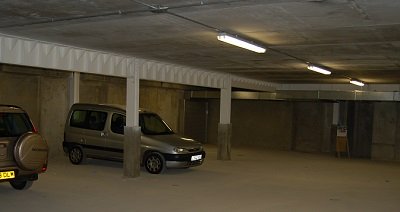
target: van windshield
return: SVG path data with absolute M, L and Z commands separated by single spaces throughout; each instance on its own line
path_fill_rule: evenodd
M 152 113 L 142 113 L 144 114 L 140 114 L 139 120 L 139 124 L 143 133 L 145 134 L 154 135 L 163 135 L 174 134 L 174 133 L 170 127 L 156 114 Z

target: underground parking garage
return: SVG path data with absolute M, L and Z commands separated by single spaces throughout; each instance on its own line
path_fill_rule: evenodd
M 154 111 L 162 116 L 175 132 L 201 141 L 205 146 L 207 154 L 206 160 L 202 166 L 189 169 L 169 169 L 157 176 L 151 175 L 141 169 L 139 178 L 123 177 L 123 163 L 91 159 L 81 166 L 75 166 L 69 163 L 62 150 L 63 132 L 70 101 L 71 73 L 61 71 L 2 64 L 0 73 L 2 82 L 0 99 L 2 103 L 19 105 L 26 109 L 50 146 L 49 168 L 28 191 L 14 191 L 5 183 L 1 183 L 2 207 L 9 209 L 46 208 L 59 211 L 82 210 L 125 210 L 152 211 L 162 209 L 182 211 L 197 205 L 193 211 L 240 211 L 335 210 L 396 211 L 400 172 L 398 168 L 398 133 L 397 129 L 398 103 L 393 101 L 303 100 L 295 99 L 243 98 L 244 91 L 232 96 L 232 127 L 230 160 L 218 160 L 218 128 L 220 104 L 216 89 L 210 89 L 149 81 L 140 81 L 140 107 Z M 79 101 L 106 104 L 123 104 L 126 100 L 126 80 L 122 78 L 80 73 Z M 342 152 L 340 159 L 336 153 L 337 126 L 345 123 L 348 128 L 348 152 Z M 19 198 L 30 199 L 24 204 L 19 203 Z M 163 205 L 153 204 L 154 199 Z
M 400 183 L 399 97 L 399 2 L 394 0 L 376 1 L 371 0 L 277 1 L 116 1 L 39 1 L 12 0 L 0 3 L 0 166 L 3 158 L 16 159 L 16 166 L 0 167 L 0 210 L 61 211 L 336 211 L 398 211 Z M 20 148 L 23 136 L 15 137 L 16 146 L 9 145 L 8 130 L 3 112 L 18 108 L 9 105 L 21 107 L 28 113 L 36 131 L 47 141 L 48 159 L 37 180 L 28 190 L 14 190 L 7 181 L 27 170 L 21 168 Z M 173 132 L 187 140 L 196 139 L 206 154 L 191 154 L 187 159 L 197 161 L 204 159 L 202 165 L 188 168 L 166 168 L 159 174 L 149 174 L 147 164 L 156 164 L 157 154 L 161 165 L 173 156 L 151 151 L 151 157 L 138 151 L 148 147 L 141 113 L 150 111 L 159 114 Z M 125 122 L 117 131 L 123 150 L 90 144 L 82 137 L 78 148 L 66 149 L 64 142 L 71 138 L 66 127 L 81 120 L 69 113 L 71 106 L 80 104 L 124 108 Z M 96 160 L 85 147 L 95 150 L 107 150 L 124 157 L 117 160 L 100 160 L 105 155 L 98 154 Z M 102 143 L 110 136 L 108 131 L 93 131 Z M 85 155 L 78 165 L 72 164 L 71 156 Z M 34 146 L 30 150 L 44 153 L 45 149 Z M 85 118 L 82 127 L 88 127 L 91 119 Z M 176 145 L 172 151 L 189 151 Z M 102 111 L 95 111 L 100 121 Z M 105 122 L 112 125 L 114 118 Z M 140 154 L 146 162 L 140 161 Z

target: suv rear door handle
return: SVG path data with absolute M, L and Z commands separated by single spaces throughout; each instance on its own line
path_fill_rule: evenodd
M 105 132 L 100 132 L 102 133 L 99 135 L 103 137 L 109 135 Z

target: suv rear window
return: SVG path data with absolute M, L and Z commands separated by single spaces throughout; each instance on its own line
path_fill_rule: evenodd
M 33 131 L 33 127 L 30 122 L 28 117 L 27 114 L 23 113 L 0 113 L 0 137 L 17 137 L 27 132 L 32 131 Z

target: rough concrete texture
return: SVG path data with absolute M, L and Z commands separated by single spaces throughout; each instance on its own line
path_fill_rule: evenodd
M 231 143 L 235 146 L 255 146 L 272 148 L 286 150 L 290 150 L 292 139 L 292 107 L 291 103 L 284 102 L 270 101 L 232 100 L 232 107 L 231 117 L 232 127 L 232 136 Z M 218 136 L 219 110 L 219 100 L 209 100 L 208 121 L 208 127 L 207 131 L 208 135 L 208 143 L 216 144 Z
M 332 114 L 333 108 L 332 103 L 310 102 L 267 101 L 241 100 L 232 100 L 232 145 L 237 146 L 252 146 L 265 147 L 283 150 L 295 150 L 307 152 L 329 152 L 332 148 L 331 136 L 332 130 Z M 216 143 L 218 134 L 217 133 L 219 118 L 219 102 L 215 100 L 209 101 L 208 139 L 209 143 Z
M 294 132 L 293 137 L 293 149 L 298 151 L 309 152 L 322 152 L 330 149 L 331 140 L 331 132 L 332 122 L 333 114 L 332 116 L 333 107 L 333 103 L 313 102 L 295 102 L 294 105 L 293 128 Z
M 348 132 L 349 148 L 352 157 L 356 157 L 371 158 L 372 139 L 374 110 L 374 102 L 367 102 L 362 101 L 358 102 L 349 102 L 349 108 L 348 117 L 349 115 Z
M 0 72 L 0 100 L 1 104 L 8 104 L 20 106 L 28 112 L 34 124 L 38 126 L 40 121 L 39 101 L 38 94 L 38 76 L 29 76 L 21 74 L 16 74 L 4 73 Z
M 223 211 L 239 212 L 248 211 L 361 211 L 365 212 L 374 211 L 394 212 L 400 209 L 400 168 L 398 163 L 376 162 L 366 160 L 338 159 L 331 156 L 281 151 L 275 151 L 260 149 L 242 149 L 232 148 L 232 161 L 216 161 L 216 146 L 206 146 L 207 158 L 203 166 L 181 170 L 168 170 L 160 175 L 150 175 L 142 169 L 140 178 L 130 179 L 122 177 L 122 163 L 96 160 L 88 160 L 86 164 L 77 166 L 71 165 L 66 157 L 51 159 L 47 173 L 41 175 L 39 181 L 35 182 L 29 191 L 14 191 L 8 183 L 0 183 L 1 211 L 96 211 L 100 212 L 105 211 Z
M 230 124 L 219 124 L 218 127 L 218 148 L 217 159 L 220 160 L 231 160 L 231 145 L 232 129 L 232 125 Z
M 123 157 L 123 162 L 124 176 L 127 177 L 138 177 L 140 174 L 140 153 L 141 131 L 140 127 L 136 126 L 137 127 L 126 127 L 125 125 L 124 131 L 124 135 L 125 133 L 123 148 L 124 148 Z
M 169 125 L 174 131 L 178 132 L 180 109 L 179 104 L 183 99 L 184 93 L 182 89 L 176 88 L 167 88 L 161 87 L 161 84 L 157 83 L 154 85 L 145 81 L 140 81 L 140 96 L 139 103 L 140 107 L 158 113 Z M 101 103 L 126 105 L 126 80 L 122 78 L 100 76 L 89 74 L 81 74 L 80 93 L 80 102 Z
M 69 108 L 68 92 L 68 83 L 67 78 L 60 78 L 40 77 L 40 120 L 39 131 L 46 139 L 50 149 L 50 156 L 54 156 L 63 152 L 62 143 L 64 139 L 64 131 L 65 123 Z
M 399 149 L 400 141 L 400 121 L 399 104 L 395 102 L 378 102 L 374 104 L 373 134 L 372 135 L 372 150 L 371 155 L 372 159 L 379 160 L 393 160 L 400 161 L 400 153 Z
M 21 107 L 27 111 L 33 122 L 49 145 L 50 151 L 50 156 L 52 157 L 62 152 L 62 145 L 65 120 L 68 109 L 68 73 L 53 71 L 55 73 L 49 74 L 44 70 L 36 69 L 27 67 L 11 66 L 4 66 L 5 73 L 0 73 L 0 104 L 13 104 Z
M 117 104 L 126 105 L 126 80 L 122 78 L 101 76 L 97 75 L 89 74 L 80 74 L 80 102 L 89 103 L 113 104 Z
M 232 143 L 236 145 L 248 145 L 273 148 L 278 149 L 288 150 L 291 148 L 292 138 L 292 121 L 293 111 L 291 102 L 269 101 L 234 100 L 232 102 Z
M 140 99 L 139 101 L 140 107 L 158 113 L 167 123 L 174 131 L 179 133 L 179 122 L 181 114 L 180 102 L 184 100 L 184 90 L 179 89 L 158 87 L 151 86 L 147 86 L 147 82 L 143 82 L 143 84 L 140 88 Z

